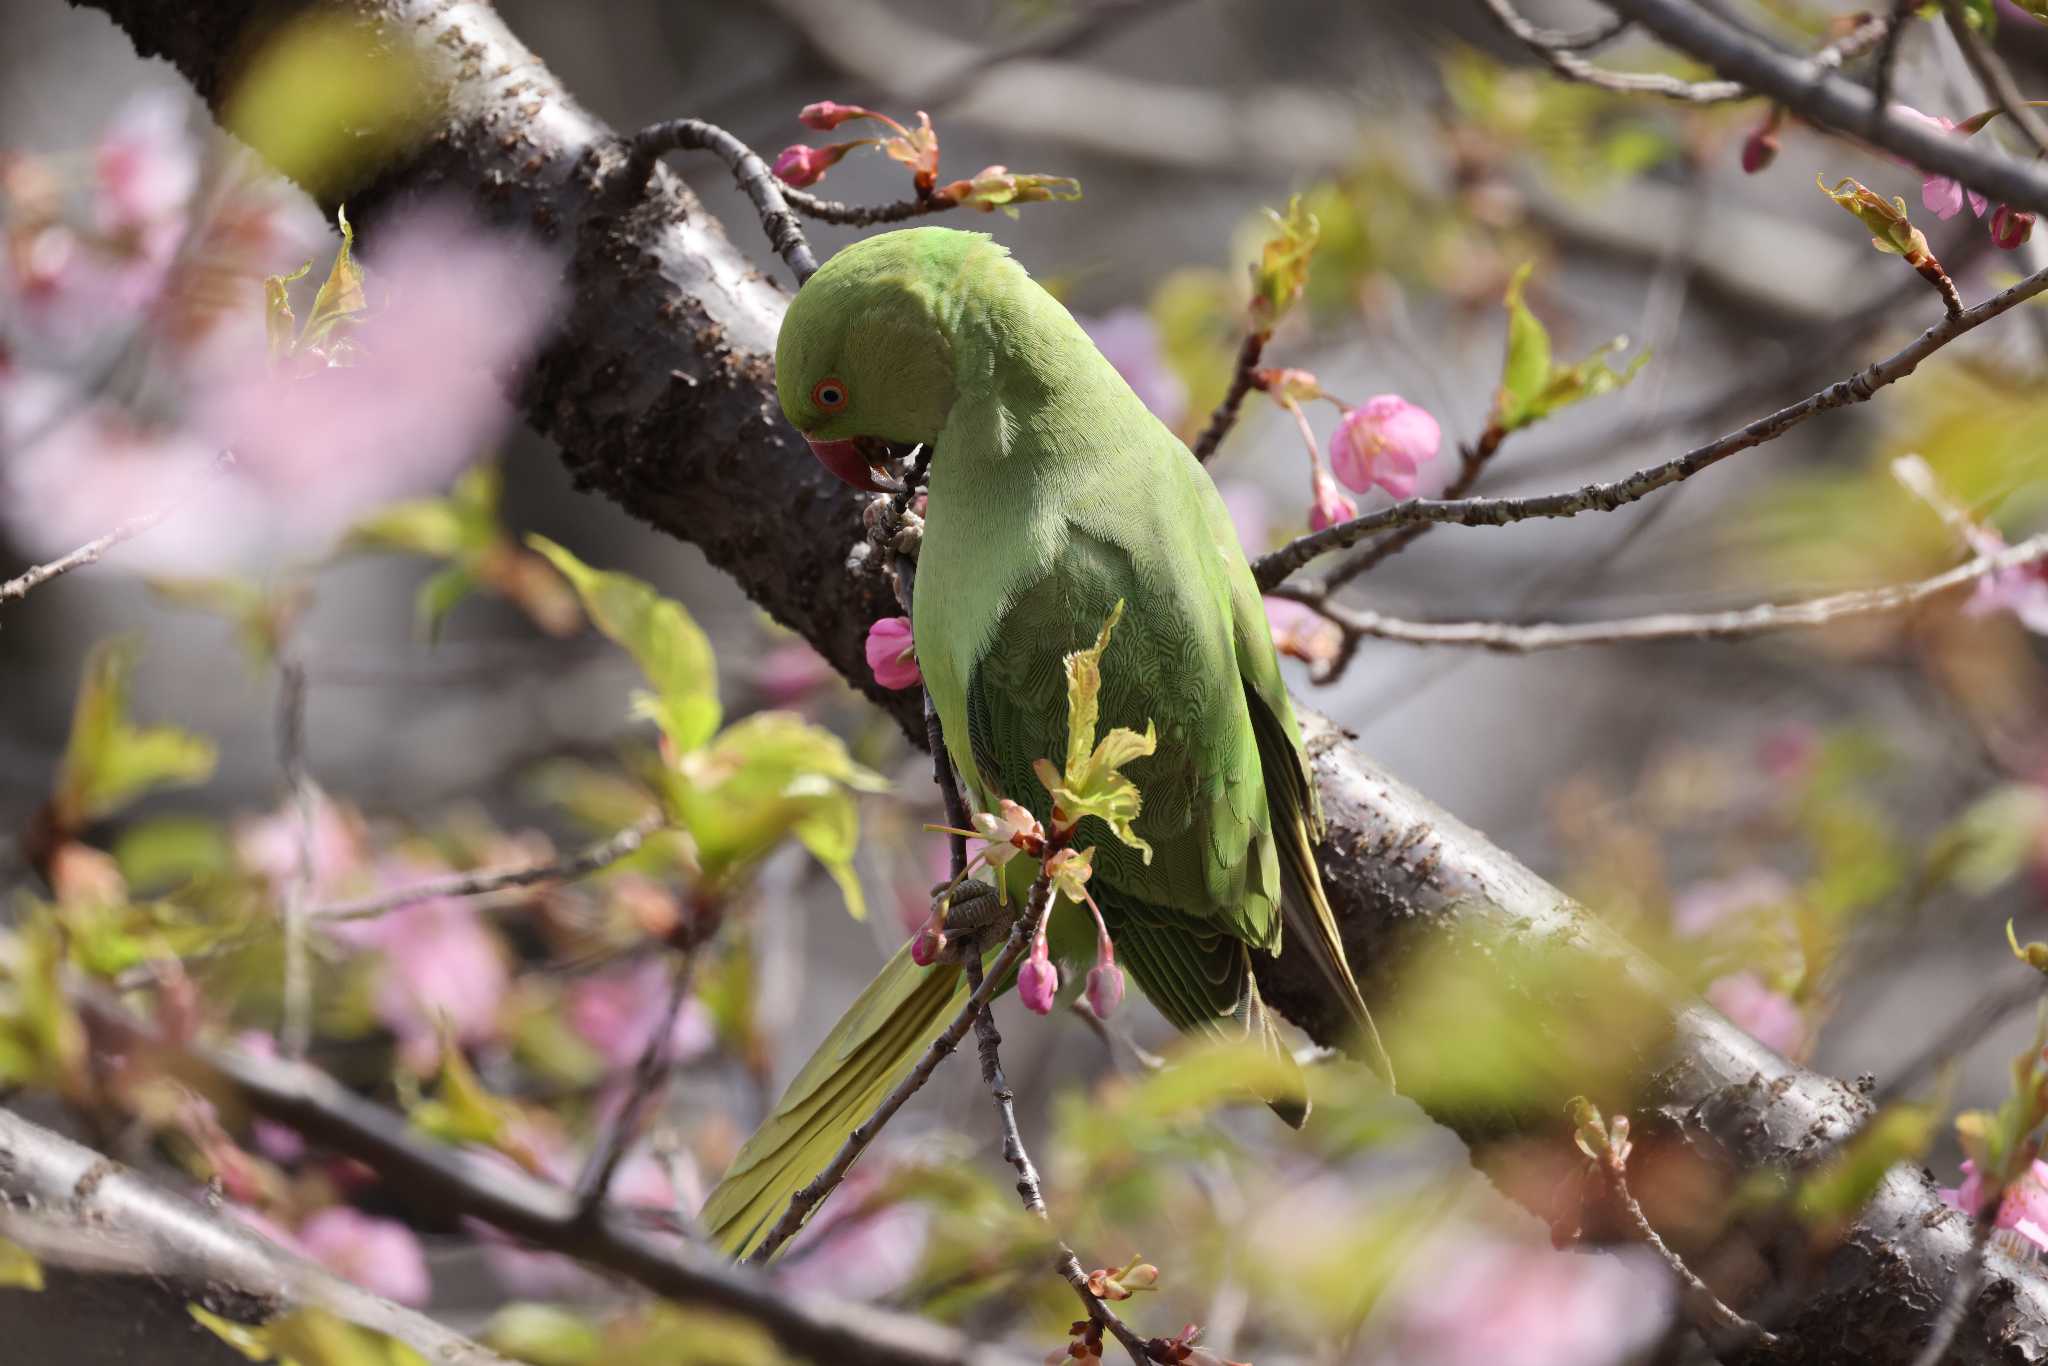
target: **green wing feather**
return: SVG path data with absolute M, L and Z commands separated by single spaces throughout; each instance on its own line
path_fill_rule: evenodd
M 704 1206 L 701 1217 L 707 1238 L 737 1259 L 747 1256 L 781 1217 L 792 1195 L 827 1166 L 853 1127 L 869 1115 L 967 999 L 964 973 L 946 964 L 921 969 L 910 960 L 907 945 L 887 964 L 828 1035 L 787 1088 L 769 1119 L 749 1138 Z

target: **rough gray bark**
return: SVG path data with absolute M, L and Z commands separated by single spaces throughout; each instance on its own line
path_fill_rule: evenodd
M 354 8 L 431 55 L 447 87 L 446 118 L 424 152 L 349 198 L 368 245 L 392 203 L 431 190 L 460 194 L 488 218 L 531 226 L 569 252 L 574 302 L 560 338 L 538 361 L 522 395 L 529 423 L 558 442 L 579 479 L 658 527 L 695 543 L 771 614 L 798 630 L 921 741 L 915 694 L 875 694 L 860 648 L 868 622 L 896 611 L 877 579 L 842 573 L 844 551 L 861 536 L 857 503 L 820 472 L 776 415 L 769 361 L 784 300 L 672 176 L 660 175 L 645 201 L 624 203 L 605 177 L 624 160 L 621 139 L 583 110 L 485 4 L 441 0 L 358 0 Z M 1588 957 L 1616 986 L 1655 998 L 1664 1026 L 1641 1040 L 1633 1085 L 1640 1140 L 1689 1154 L 1726 1177 L 1807 1166 L 1860 1123 L 1870 1108 L 1857 1091 L 1772 1055 L 1702 1004 L 1673 992 L 1654 967 L 1509 856 L 1399 783 L 1325 727 L 1316 736 L 1317 769 L 1332 822 L 1323 864 L 1351 954 L 1382 992 L 1426 931 L 1490 955 L 1507 999 L 1526 991 L 1501 946 L 1560 944 Z M 1769 1229 L 1681 1251 L 1739 1267 L 1728 1296 L 1781 1335 L 1780 1362 L 1908 1363 L 1925 1337 L 1968 1241 L 1967 1222 L 1941 1205 L 1925 1172 L 1897 1170 L 1840 1244 L 1816 1252 Z M 168 56 L 207 99 L 217 102 L 251 28 L 279 8 L 225 0 L 203 7 L 167 0 L 95 0 L 147 53 Z M 2037 1269 L 1997 1257 L 1950 1359 L 1967 1363 L 2038 1361 L 2048 1354 L 2048 1286 Z M 1318 1037 L 1330 1038 L 1339 1016 L 1311 966 L 1289 953 L 1260 975 L 1269 998 Z M 2011 164 L 1981 177 L 1983 154 L 1954 141 L 1928 147 L 1924 163 L 2032 203 L 2043 173 Z M 1542 1114 L 1439 1113 L 1479 1147 L 1504 1134 L 1548 1135 L 1560 1127 L 1555 1108 Z

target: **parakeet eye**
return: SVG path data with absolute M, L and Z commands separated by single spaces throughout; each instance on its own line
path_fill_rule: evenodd
M 844 382 L 835 377 L 829 377 L 820 381 L 814 386 L 811 396 L 814 405 L 823 412 L 835 413 L 847 406 L 848 392 Z

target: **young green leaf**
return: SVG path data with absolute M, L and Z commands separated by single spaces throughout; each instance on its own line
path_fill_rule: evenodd
M 0 1287 L 36 1291 L 43 1290 L 45 1284 L 41 1264 L 31 1251 L 5 1238 L 0 1238 Z
M 136 641 L 125 637 L 99 644 L 89 657 L 74 709 L 72 728 L 60 769 L 53 803 L 58 828 L 74 832 L 91 820 L 103 818 L 157 787 L 199 784 L 212 776 L 218 755 L 211 740 L 171 726 L 144 727 L 133 724 L 128 715 L 128 690 L 138 652 Z
M 1149 719 L 1144 733 L 1117 727 L 1097 741 L 1102 656 L 1122 615 L 1123 602 L 1119 599 L 1093 646 L 1065 656 L 1068 698 L 1068 743 L 1064 772 L 1054 769 L 1049 760 L 1039 759 L 1033 769 L 1054 800 L 1053 824 L 1058 833 L 1069 831 L 1081 820 L 1092 816 L 1103 821 L 1120 840 L 1139 851 L 1144 861 L 1150 863 L 1152 849 L 1133 829 L 1142 805 L 1138 786 L 1120 772 L 1123 766 L 1157 751 L 1156 731 Z
M 527 539 L 576 589 L 593 623 L 632 655 L 653 690 L 634 698 L 634 711 L 655 721 L 676 751 L 686 754 L 704 745 L 717 730 L 723 712 L 717 696 L 715 660 L 707 637 L 680 605 L 629 574 L 591 569 L 571 552 L 544 537 L 532 534 Z
M 1310 262 L 1319 240 L 1320 225 L 1316 217 L 1304 207 L 1301 196 L 1291 198 L 1285 217 L 1270 209 L 1264 210 L 1272 222 L 1274 231 L 1261 246 L 1259 257 L 1251 269 L 1253 292 L 1251 311 L 1254 330 L 1269 334 L 1299 298 L 1307 282 Z
M 344 208 L 337 208 L 337 221 L 343 240 L 327 277 L 317 293 L 309 316 L 297 344 L 298 351 L 324 346 L 338 332 L 368 310 L 363 271 L 353 258 L 353 232 Z
M 1524 291 L 1534 263 L 1526 263 L 1514 273 L 1503 300 L 1510 314 L 1501 383 L 1490 420 L 1504 433 L 1522 428 L 1564 407 L 1609 393 L 1626 385 L 1648 360 L 1649 352 L 1639 353 L 1618 371 L 1609 360 L 1627 348 L 1628 339 L 1619 336 L 1571 366 L 1557 366 L 1548 330 L 1525 303 Z

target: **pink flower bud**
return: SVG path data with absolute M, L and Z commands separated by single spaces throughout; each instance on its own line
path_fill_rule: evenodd
M 1026 1008 L 1040 1015 L 1047 1015 L 1051 1011 L 1058 988 L 1058 971 L 1050 960 L 1046 937 L 1042 932 L 1037 938 L 1030 956 L 1020 969 L 1018 980 L 1019 996 Z
M 1313 473 L 1314 499 L 1309 518 L 1309 526 L 1312 531 L 1320 531 L 1349 520 L 1359 515 L 1356 503 L 1341 493 L 1332 479 L 1320 468 Z
M 1091 1009 L 1098 1019 L 1107 1020 L 1113 1015 L 1123 999 L 1125 986 L 1123 973 L 1115 963 L 1099 963 L 1090 970 L 1086 986 L 1086 993 Z
M 1351 490 L 1364 492 L 1377 485 L 1399 500 L 1414 496 L 1420 465 L 1436 457 L 1442 437 L 1438 422 L 1425 410 L 1394 394 L 1381 394 L 1346 412 L 1330 443 L 1330 461 L 1336 478 Z
M 1744 141 L 1741 151 L 1741 168 L 1745 174 L 1757 174 L 1772 164 L 1780 149 L 1773 124 L 1768 123 L 1751 131 Z
M 2029 239 L 2034 225 L 2035 215 L 2031 212 L 2016 209 L 2001 202 L 1993 212 L 1990 222 L 1990 232 L 1994 245 L 2005 250 L 2017 249 Z
M 876 621 L 870 628 L 865 645 L 865 655 L 876 682 L 885 689 L 900 690 L 915 686 L 921 682 L 921 676 L 915 657 L 910 618 L 898 616 Z
M 821 131 L 830 131 L 847 121 L 871 116 L 869 111 L 863 107 L 827 100 L 807 104 L 800 112 L 799 119 L 806 126 Z
M 870 140 L 860 140 L 819 147 L 797 144 L 786 147 L 776 158 L 771 168 L 774 175 L 789 185 L 801 188 L 811 185 L 822 179 L 826 172 L 851 150 Z
M 915 936 L 911 945 L 911 956 L 914 963 L 921 967 L 928 967 L 936 961 L 946 946 L 946 936 L 942 930 L 926 924 Z

